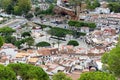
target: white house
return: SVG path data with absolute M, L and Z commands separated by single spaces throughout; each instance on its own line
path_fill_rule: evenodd
M 57 4 L 58 6 L 62 4 L 61 1 L 62 0 L 57 0 Z
M 88 33 L 89 31 L 89 27 L 81 27 L 81 32 Z
M 1 48 L 0 53 L 5 53 L 7 55 L 11 55 L 11 57 L 15 57 L 15 56 L 17 53 L 17 49 L 14 45 L 10 44 L 5 44 L 7 43 L 3 44 L 3 46 Z
M 2 19 L 4 18 L 0 17 L 0 21 L 4 20 Z
M 108 8 L 103 8 L 99 7 L 95 9 L 96 14 L 97 13 L 101 13 L 108 14 L 110 13 L 110 9 Z

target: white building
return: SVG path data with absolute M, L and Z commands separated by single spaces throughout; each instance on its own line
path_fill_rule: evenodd
M 37 7 L 38 7 L 42 10 L 45 10 L 49 8 L 49 4 L 45 3 L 40 3 L 42 4 L 38 4 Z
M 14 58 L 17 53 L 17 49 L 14 45 L 10 44 L 5 44 L 7 43 L 3 44 L 3 46 L 1 48 L 0 53 L 4 53 L 6 55 L 11 55 L 12 58 Z
M 88 33 L 89 31 L 89 27 L 81 27 L 81 32 Z
M 103 8 L 99 7 L 95 9 L 95 12 L 98 13 L 109 14 L 110 13 L 110 9 L 108 8 Z
M 0 17 L 0 21 L 3 21 L 3 19 L 4 18 Z
M 58 6 L 62 4 L 61 1 L 62 0 L 57 0 L 57 4 Z

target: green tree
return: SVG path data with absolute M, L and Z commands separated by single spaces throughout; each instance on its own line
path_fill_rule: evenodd
M 35 45 L 38 47 L 46 47 L 51 46 L 50 43 L 43 41 L 38 43 Z
M 120 36 L 119 34 L 118 42 L 116 46 L 119 47 L 120 47 Z
M 20 35 L 23 37 L 30 37 L 31 36 L 30 32 L 24 32 Z
M 117 13 L 120 12 L 120 3 L 116 2 L 110 2 L 108 6 L 109 7 L 111 11 L 113 11 Z
M 16 77 L 15 73 L 8 67 L 6 67 L 2 65 L 0 65 L 0 79 L 3 80 L 17 80 Z
M 53 14 L 54 5 L 52 4 L 50 4 L 49 8 L 45 11 L 49 14 Z
M 102 59 L 102 63 L 107 64 L 108 62 L 108 57 L 109 53 L 104 53 L 102 56 L 101 61 Z
M 35 10 L 36 13 L 39 9 L 40 11 L 40 7 L 36 7 Z
M 86 8 L 89 9 L 90 9 L 91 5 L 91 1 L 90 0 L 86 0 L 86 4 L 87 4 Z
M 93 6 L 94 5 L 96 9 L 96 7 L 100 7 L 100 5 L 99 0 L 94 0 Z
M 4 0 L 0 0 L 0 9 L 2 6 L 2 1 Z
M 116 80 L 116 78 L 112 75 L 108 73 L 102 72 L 85 72 L 87 73 L 83 73 L 81 74 L 79 79 L 77 80 Z
M 31 13 L 29 13 L 25 15 L 25 19 L 26 17 L 29 21 L 32 17 L 33 19 L 33 14 Z
M 5 38 L 5 43 L 10 43 L 15 44 L 16 38 L 17 37 L 11 36 L 7 36 L 3 37 Z
M 29 64 L 17 63 L 15 64 L 14 62 L 13 64 L 9 64 L 8 67 L 10 67 L 16 74 L 16 76 L 19 75 L 22 77 L 22 80 L 50 80 L 49 77 L 41 67 L 34 66 Z
M 70 40 L 67 44 L 68 45 L 78 46 L 80 44 L 78 42 L 74 40 Z
M 70 21 L 72 20 L 68 21 L 68 25 L 71 26 L 75 26 L 75 24 L 79 23 L 76 21 Z
M 84 27 L 82 26 L 92 28 L 96 28 L 96 24 L 94 23 L 89 22 L 77 21 L 70 21 L 69 20 L 68 25 L 71 26 L 79 28 L 77 27 Z
M 9 14 L 13 13 L 14 9 L 13 6 L 14 8 L 13 0 L 2 0 L 1 5 L 4 10 Z
M 19 6 L 14 6 L 14 14 L 17 15 L 21 15 L 22 13 L 22 11 L 21 11 Z
M 49 8 L 45 10 L 40 10 L 40 9 L 37 11 L 35 13 L 36 16 L 42 14 L 55 14 L 53 13 L 54 5 L 52 4 L 50 4 Z M 38 9 L 38 8 L 37 7 L 37 9 Z
M 79 28 L 84 26 L 84 22 L 79 22 L 75 24 L 75 27 Z
M 51 34 L 53 36 L 55 36 L 59 38 L 61 37 L 65 37 L 67 33 L 66 33 L 64 29 L 58 28 L 54 28 L 56 27 L 52 28 L 50 28 L 52 29 L 48 31 L 50 35 Z
M 7 36 L 12 35 L 13 32 L 15 32 L 15 30 L 11 28 L 6 26 L 7 27 L 4 27 L 0 28 L 0 32 L 2 36 Z
M 120 63 L 119 65 L 120 57 L 120 53 L 119 55 L 120 51 L 120 47 L 118 45 L 117 47 L 113 49 L 109 52 L 104 54 L 102 57 L 102 61 L 103 63 L 108 65 L 108 70 L 118 77 L 120 77 Z
M 12 0 L 2 0 L 1 3 L 2 8 L 4 8 L 5 10 L 9 7 L 8 6 L 12 4 Z
M 84 26 L 86 26 L 90 28 L 96 28 L 96 24 L 94 23 L 84 23 Z
M 61 31 L 55 31 L 56 34 L 53 36 L 57 36 L 58 38 L 61 37 L 65 37 L 66 36 L 65 32 Z
M 3 45 L 4 41 L 1 35 L 0 37 L 0 47 Z
M 16 46 L 20 49 L 21 48 L 21 44 L 22 44 L 21 40 L 17 40 L 19 41 L 15 41 L 15 46 Z
M 86 0 L 87 5 L 87 9 L 94 10 L 92 9 L 96 9 L 95 8 L 100 6 L 100 4 L 98 0 L 90 1 L 92 0 Z
M 20 39 L 22 40 L 18 40 L 14 42 L 14 45 L 18 47 L 19 49 L 22 48 L 21 44 L 23 44 L 27 41 L 24 39 Z
M 31 8 L 31 0 L 18 0 L 17 6 L 18 4 L 19 8 L 22 12 L 23 13 L 27 13 Z
M 70 77 L 66 76 L 66 74 L 62 72 L 58 72 L 57 74 L 53 75 L 52 79 L 55 80 L 72 80 Z
M 28 12 L 31 8 L 31 0 L 2 0 L 1 3 L 2 1 L 1 5 L 2 3 L 2 8 L 5 9 L 6 12 L 10 14 L 13 13 L 17 15 L 20 15 Z
M 25 39 L 25 41 L 29 47 L 29 49 L 31 45 L 32 47 L 34 44 L 34 39 L 31 37 L 29 37 Z
M 5 9 L 8 14 L 10 14 L 14 12 L 14 9 L 12 4 L 9 4 L 6 9 Z

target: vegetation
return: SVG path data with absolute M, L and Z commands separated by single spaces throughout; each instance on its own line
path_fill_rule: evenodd
M 2 6 L 2 0 L 0 0 L 0 9 Z
M 46 47 L 51 46 L 50 43 L 43 41 L 38 43 L 35 45 L 38 47 Z
M 31 13 L 27 13 L 25 16 L 26 19 L 31 20 L 29 19 L 33 18 L 33 14 Z
M 40 10 L 37 6 L 35 14 L 36 16 L 42 14 L 49 15 L 53 14 L 54 5 L 52 4 L 50 4 L 49 8 L 45 10 Z
M 87 9 L 92 10 L 96 9 L 95 8 L 100 6 L 99 0 L 93 0 L 95 1 L 87 0 L 86 1 L 87 5 Z
M 13 32 L 15 32 L 15 30 L 7 26 L 5 27 L 0 28 L 1 37 L 2 36 L 8 36 L 12 35 Z
M 94 23 L 87 22 L 79 21 L 69 21 L 68 24 L 69 26 L 73 26 L 77 28 L 83 27 L 96 28 L 96 24 Z
M 31 9 L 31 0 L 3 0 L 1 1 L 2 5 L 1 4 L 2 8 L 4 8 L 7 13 L 10 14 L 14 14 L 18 15 L 25 14 Z
M 76 32 L 76 33 L 72 30 L 65 29 L 57 27 L 53 27 L 48 25 L 38 24 L 40 23 L 34 23 L 36 24 L 40 26 L 41 26 L 42 30 L 43 29 L 48 27 L 52 29 L 47 32 L 53 36 L 54 36 L 56 35 L 52 33 L 59 31 L 60 31 L 60 34 L 62 32 L 64 34 L 63 37 L 68 34 L 72 35 L 70 34 L 75 35 L 79 36 L 77 37 L 81 36 L 85 36 L 86 34 L 87 33 L 80 32 Z M 57 33 L 56 32 L 56 34 L 57 34 Z M 59 33 L 58 32 L 58 34 L 59 34 Z
M 103 63 L 107 64 L 108 62 L 108 58 L 109 52 L 108 54 L 107 52 L 103 54 L 102 59 L 102 63 Z
M 21 37 L 30 37 L 31 36 L 30 32 L 23 32 L 21 35 Z
M 107 0 L 105 1 L 112 2 L 119 2 L 120 0 Z
M 74 25 L 80 22 L 77 21 L 69 21 L 68 24 L 70 26 L 76 26 Z
M 0 65 L 0 79 L 3 80 L 17 80 L 16 77 L 15 72 L 14 74 L 14 70 L 13 72 L 9 67 L 6 67 L 2 65 Z
M 14 42 L 15 46 L 16 46 L 20 49 L 21 48 L 21 44 L 25 44 L 21 41 L 23 40 L 17 40 L 16 42 L 15 40 L 15 44 Z
M 48 27 L 51 28 L 53 27 L 49 25 L 47 25 L 37 23 L 34 23 L 40 26 L 42 30 L 43 29 Z
M 68 34 L 73 35 L 77 37 L 81 36 L 85 36 L 87 34 L 85 33 L 79 32 L 71 30 L 60 28 L 56 27 L 52 27 L 51 30 L 50 30 L 47 32 L 53 36 L 59 37 L 60 38 L 61 37 L 66 38 L 64 37 Z
M 2 47 L 3 41 L 4 39 L 5 43 L 11 43 L 18 47 L 19 48 L 21 48 L 21 44 L 22 44 L 26 43 L 29 47 L 34 45 L 34 40 L 31 36 L 30 32 L 25 32 L 20 35 L 23 37 L 24 37 L 24 39 L 18 40 L 17 41 L 16 37 L 12 36 L 13 32 L 15 32 L 15 30 L 9 27 L 4 27 L 0 28 L 1 37 L 2 35 L 3 37 L 4 38 L 0 37 L 1 43 L 0 47 L 1 45 Z M 26 39 L 26 37 L 27 37 L 27 38 Z
M 66 35 L 66 33 L 61 30 L 58 30 L 58 31 L 53 28 L 52 27 L 51 34 L 57 37 L 65 37 Z
M 65 35 L 70 34 L 74 34 L 74 31 L 66 29 L 55 27 L 51 28 L 54 29 L 56 32 L 59 31 L 63 32 Z M 78 35 L 85 35 L 85 33 L 79 32 L 78 31 Z
M 23 32 L 21 35 L 21 37 L 25 37 L 22 39 L 18 39 L 14 36 L 12 35 L 15 31 L 15 30 L 9 27 L 4 27 L 0 28 L 0 33 L 2 37 L 3 35 L 3 41 L 4 39 L 5 43 L 11 43 L 19 48 L 19 49 L 22 48 L 22 44 L 25 44 L 26 42 L 26 44 L 29 48 L 34 45 L 34 40 L 31 36 L 30 32 Z M 1 42 L 1 44 L 2 44 L 2 43 Z
M 112 75 L 108 73 L 102 72 L 87 72 L 82 74 L 81 74 L 79 79 L 77 80 L 116 80 L 116 78 Z
M 12 36 L 5 36 L 4 39 L 5 43 L 10 43 L 14 44 L 16 40 L 16 37 Z
M 64 29 L 60 28 L 52 27 L 54 28 L 50 28 L 52 29 L 48 31 L 52 36 L 55 36 L 59 38 L 61 37 L 65 37 L 67 33 L 66 33 Z
M 116 2 L 110 2 L 108 6 L 109 7 L 111 11 L 113 11 L 117 13 L 120 12 L 120 3 Z
M 17 63 L 12 63 L 14 64 L 10 64 L 6 67 L 8 67 L 13 71 L 15 71 L 13 72 L 17 75 L 16 76 L 18 75 L 22 77 L 22 80 L 50 80 L 48 76 L 44 71 L 42 68 L 35 66 L 27 64 L 19 63 L 15 64 Z M 14 80 L 12 79 L 11 79 L 9 80 Z M 4 71 L 3 70 L 3 72 L 4 72 Z M 12 75 L 12 74 L 11 73 L 11 75 Z M 2 80 L 3 80 L 3 79 L 2 78 Z M 6 80 L 7 80 L 7 79 L 6 78 Z
M 34 39 L 31 37 L 27 37 L 29 38 L 25 38 L 25 41 L 26 43 L 29 47 L 29 49 L 31 45 L 32 47 L 34 44 Z
M 26 44 L 29 48 L 34 45 L 34 39 L 32 37 L 28 37 L 20 40 L 18 40 L 14 42 L 15 46 L 17 46 L 19 49 L 23 47 L 21 45 L 26 43 Z
M 66 76 L 66 74 L 62 72 L 58 72 L 57 74 L 53 75 L 52 79 L 55 80 L 72 80 L 70 77 Z
M 120 65 L 119 64 L 120 56 L 119 52 L 120 54 L 120 47 L 119 46 L 113 49 L 109 52 L 104 54 L 102 58 L 102 61 L 103 63 L 108 65 L 108 70 L 118 77 L 120 77 Z
M 14 43 L 16 40 L 17 39 L 13 36 L 12 35 L 15 31 L 15 30 L 7 26 L 5 27 L 0 28 L 0 33 L 2 37 L 0 37 L 1 44 L 0 47 L 2 46 L 4 42 L 6 43 L 10 43 L 14 44 Z
M 70 40 L 67 44 L 68 45 L 78 46 L 80 44 L 78 42 L 74 40 Z
M 3 45 L 4 41 L 1 35 L 0 37 L 0 47 Z

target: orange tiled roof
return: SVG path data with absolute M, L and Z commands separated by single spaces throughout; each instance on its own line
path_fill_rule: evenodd
M 4 43 L 2 47 L 14 48 L 16 48 L 13 44 L 9 43 Z
M 38 52 L 37 50 L 38 54 L 42 54 L 42 55 L 46 56 L 51 54 L 49 49 L 47 48 L 41 48 L 43 49 L 39 49 Z
M 30 53 L 34 53 L 34 50 L 28 49 L 27 52 Z
M 36 63 L 38 60 L 38 58 L 31 58 L 27 61 L 31 63 Z
M 27 53 L 21 52 L 16 54 L 16 58 L 21 58 L 25 56 L 29 56 L 29 54 Z

